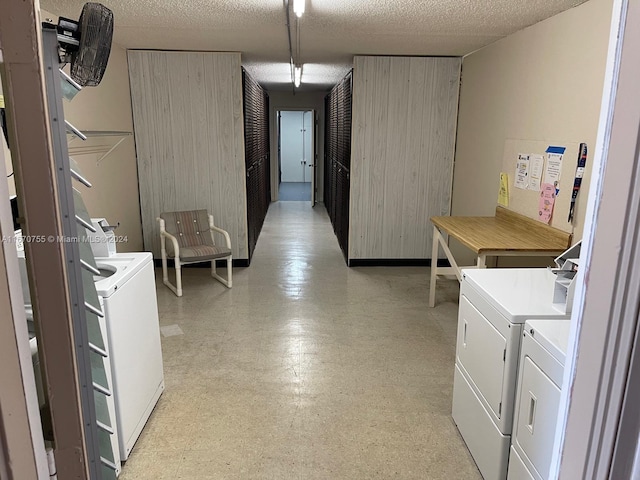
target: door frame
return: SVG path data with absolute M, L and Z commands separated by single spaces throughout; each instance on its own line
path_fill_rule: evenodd
M 276 190 L 279 191 L 279 186 L 282 180 L 281 151 L 281 134 L 280 136 L 281 128 L 281 110 L 276 110 L 276 118 L 277 122 L 276 126 L 277 150 L 277 163 L 278 167 L 277 174 L 277 186 Z
M 311 144 L 312 142 L 311 151 L 311 157 L 310 162 L 305 165 L 312 169 L 310 170 L 311 177 L 311 205 L 313 208 L 316 204 L 317 163 L 318 159 L 317 142 L 316 137 L 317 139 L 318 117 L 317 113 L 314 109 L 303 111 L 303 130 L 305 127 L 305 113 L 309 112 L 311 115 Z M 304 139 L 303 141 L 303 147 L 304 145 Z
M 573 307 L 572 323 L 559 412 L 550 478 L 637 478 L 640 468 L 639 448 L 640 424 L 637 414 L 640 391 L 637 384 L 640 372 L 639 306 L 640 300 L 640 275 L 636 261 L 640 253 L 640 121 L 640 102 L 637 97 L 637 84 L 640 80 L 640 65 L 636 62 L 640 51 L 640 1 L 614 0 L 607 63 L 589 199 L 587 208 L 581 261 Z
M 47 98 L 44 80 L 42 38 L 39 5 L 34 0 L 7 3 L 8 14 L 0 16 L 0 41 L 4 58 L 2 69 L 4 94 L 8 113 L 8 125 L 15 182 L 21 209 L 23 232 L 28 235 L 36 232 L 44 238 L 60 238 L 62 234 L 62 219 L 59 214 L 51 127 L 47 113 Z M 51 427 L 55 445 L 54 451 L 56 468 L 60 478 L 89 479 L 89 456 L 80 401 L 80 384 L 77 374 L 72 317 L 65 267 L 64 245 L 58 242 L 32 243 L 25 242 L 25 248 L 34 317 L 42 319 L 40 326 L 46 325 L 46 332 L 39 334 L 38 356 L 46 385 Z M 0 400 L 0 443 L 3 449 L 0 471 L 9 466 L 8 478 L 48 478 L 48 469 L 28 336 L 25 330 L 24 302 L 20 285 L 15 247 L 12 243 L 9 248 L 4 248 L 0 269 L 7 276 L 0 286 L 1 310 L 14 324 L 5 340 L 13 342 L 12 347 L 4 349 L 0 366 L 0 378 L 7 379 L 17 371 L 13 366 L 18 362 L 22 382 L 7 382 L 8 387 Z M 2 233 L 12 233 L 13 221 L 8 226 L 9 201 L 5 194 L 0 200 L 4 214 Z
M 318 112 L 315 108 L 309 107 L 275 107 L 276 131 L 277 147 L 278 169 L 276 176 L 276 182 L 275 196 L 272 192 L 272 201 L 279 201 L 279 186 L 281 182 L 281 113 L 286 111 L 297 112 L 311 112 L 314 120 L 313 128 L 311 133 L 313 145 L 312 150 L 312 164 L 307 164 L 311 169 L 312 173 L 311 180 L 311 207 L 315 206 L 317 198 L 317 170 L 318 148 Z

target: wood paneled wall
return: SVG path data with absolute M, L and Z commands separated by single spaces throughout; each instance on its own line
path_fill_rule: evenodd
M 216 225 L 228 231 L 231 237 L 234 259 L 248 259 L 247 236 L 246 186 L 243 118 L 241 56 L 237 53 L 167 52 L 157 51 L 129 51 L 128 55 L 140 191 L 144 246 L 159 257 L 159 236 L 156 218 L 161 212 L 204 208 L 214 215 Z
M 349 259 L 425 259 L 431 256 L 432 227 L 429 216 L 449 214 L 450 206 L 461 59 L 456 58 L 412 57 L 380 57 L 356 56 L 354 60 L 353 85 L 353 110 L 351 171 Z

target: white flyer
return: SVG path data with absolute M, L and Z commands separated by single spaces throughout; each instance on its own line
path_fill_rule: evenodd
M 525 154 L 519 154 L 516 166 L 514 185 L 517 188 L 523 189 L 527 189 L 529 184 L 529 155 Z
M 542 177 L 544 165 L 544 159 L 543 155 L 537 154 L 530 154 L 529 157 L 530 162 L 529 179 L 529 190 L 540 191 L 541 189 Z
M 543 184 L 552 184 L 556 189 L 556 195 L 558 194 L 562 169 L 562 165 L 563 155 L 565 151 L 565 147 L 549 146 L 546 151 L 547 157 L 546 166 L 545 164 L 543 179 Z

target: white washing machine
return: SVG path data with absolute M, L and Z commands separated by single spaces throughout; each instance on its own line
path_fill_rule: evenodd
M 465 442 L 485 480 L 506 480 L 514 407 L 518 364 L 523 323 L 529 319 L 569 319 L 552 306 L 555 275 L 547 269 L 464 269 L 461 284 L 453 397 L 452 416 Z
M 164 382 L 159 323 L 152 253 L 119 253 L 110 257 L 96 258 L 96 262 L 104 278 L 96 282 L 96 288 L 102 302 L 110 351 L 111 374 L 113 379 L 119 449 L 122 461 L 126 460 L 164 389 Z
M 530 320 L 525 323 L 521 351 L 512 442 L 509 461 L 508 480 L 547 480 L 549 476 L 564 370 L 566 354 L 570 331 L 570 321 L 548 321 Z

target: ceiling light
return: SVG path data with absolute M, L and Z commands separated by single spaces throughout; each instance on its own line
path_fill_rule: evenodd
M 303 14 L 305 11 L 305 4 L 306 0 L 293 0 L 293 10 L 297 17 L 300 18 Z
M 301 75 L 302 67 L 300 66 L 296 66 L 294 70 L 294 83 L 295 87 L 299 87 L 301 82 Z

